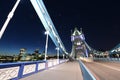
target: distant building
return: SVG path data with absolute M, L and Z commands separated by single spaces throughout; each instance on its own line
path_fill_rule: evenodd
M 26 60 L 26 49 L 25 48 L 21 48 L 20 51 L 18 60 L 22 60 L 22 61 Z
M 34 52 L 35 55 L 39 55 L 39 49 L 36 49 Z

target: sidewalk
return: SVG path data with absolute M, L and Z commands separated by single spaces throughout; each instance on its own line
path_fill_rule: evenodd
M 41 72 L 39 72 L 30 76 L 20 79 L 21 80 L 83 80 L 81 70 L 78 62 L 76 61 L 74 62 L 68 62 L 58 65 L 47 70 L 45 70 Z

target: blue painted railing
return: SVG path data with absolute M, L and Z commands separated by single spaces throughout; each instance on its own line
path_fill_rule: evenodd
M 80 67 L 82 72 L 83 78 L 85 80 L 97 80 L 95 78 L 87 68 L 82 62 L 83 61 L 79 60 Z
M 56 59 L 54 60 L 40 61 L 27 62 L 23 62 L 9 63 L 1 63 L 0 66 L 0 80 L 19 80 L 19 79 L 30 75 L 44 70 L 59 64 L 68 61 L 66 60 L 60 60 Z

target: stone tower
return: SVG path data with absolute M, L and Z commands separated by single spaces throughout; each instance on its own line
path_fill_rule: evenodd
M 85 39 L 84 35 L 82 31 L 82 27 L 80 31 L 76 28 L 75 27 L 74 32 L 71 32 L 71 36 L 72 46 L 72 51 L 70 56 L 76 59 L 77 58 L 79 58 L 81 56 L 88 57 L 87 49 L 85 43 Z

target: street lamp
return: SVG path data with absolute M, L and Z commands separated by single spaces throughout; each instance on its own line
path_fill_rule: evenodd
M 48 39 L 49 31 L 46 31 L 45 33 L 46 37 L 46 41 L 45 52 L 45 56 L 44 60 L 46 61 L 47 53 L 48 43 Z
M 57 52 L 57 59 L 59 59 L 59 47 L 56 48 Z
M 65 56 L 63 53 L 63 60 Z

